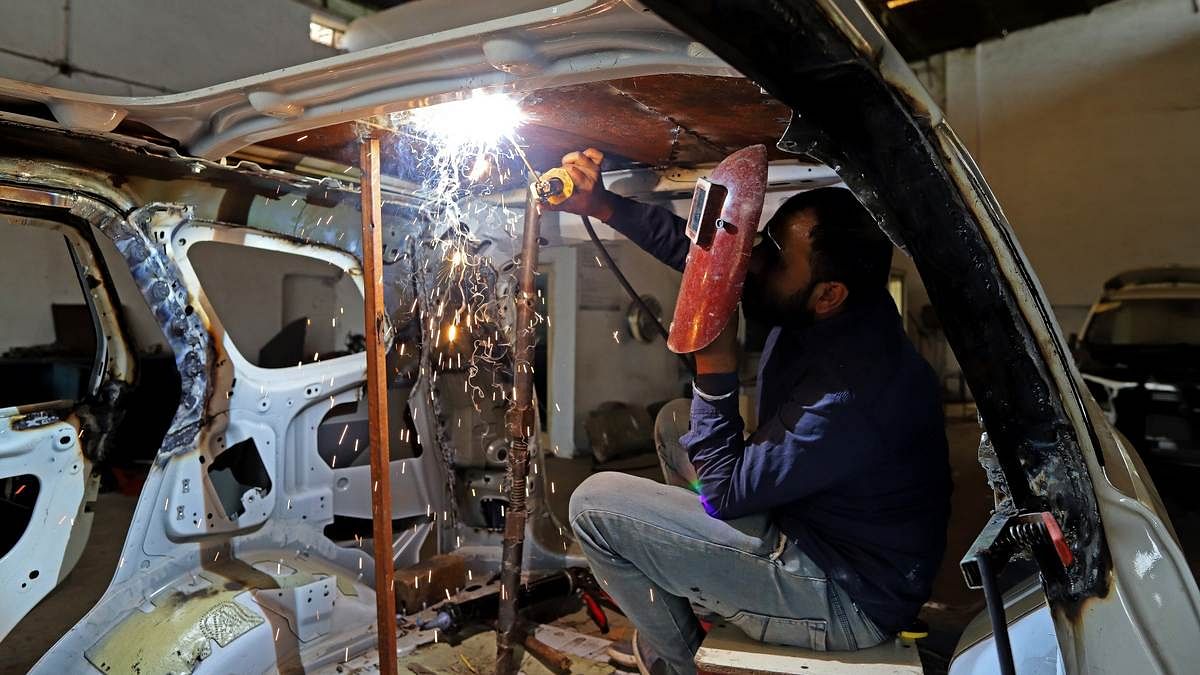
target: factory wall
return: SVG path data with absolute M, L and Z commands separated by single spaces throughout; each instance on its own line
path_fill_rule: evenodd
M 82 288 L 73 268 L 66 241 L 61 233 L 33 226 L 36 220 L 0 215 L 0 248 L 5 254 L 0 265 L 0 287 L 7 289 L 22 289 L 22 292 L 7 292 L 0 295 L 0 355 L 13 348 L 50 344 L 56 340 L 51 304 L 81 304 L 85 301 Z
M 335 55 L 337 51 L 309 40 L 310 8 L 292 0 L 203 0 L 4 0 L 0 5 L 0 77 L 93 93 L 127 96 L 145 96 L 190 90 Z
M 1200 160 L 1200 34 L 1200 14 L 1191 0 L 1128 0 L 1099 7 L 1091 13 L 1016 32 L 1004 38 L 945 55 L 945 106 L 948 118 L 979 164 L 1005 211 L 1056 312 L 1065 333 L 1076 332 L 1106 278 L 1126 269 L 1172 263 L 1200 265 L 1200 190 L 1196 189 Z
M 589 242 L 577 244 L 579 271 L 579 305 L 576 317 L 577 345 L 575 400 L 577 444 L 587 447 L 584 425 L 588 413 L 608 401 L 617 401 L 644 407 L 682 396 L 687 386 L 678 361 L 665 347 L 663 339 L 656 334 L 649 344 L 636 341 L 630 336 L 627 315 L 631 302 L 609 269 L 598 261 L 594 246 Z M 654 297 L 663 308 L 662 319 L 665 325 L 671 321 L 681 275 L 662 264 L 630 242 L 621 240 L 606 243 L 610 253 L 631 284 L 641 295 Z
M 0 77 L 93 93 L 123 96 L 151 96 L 194 89 L 335 55 L 337 51 L 309 40 L 310 8 L 292 0 L 208 0 L 199 3 L 192 0 L 5 0 L 0 3 Z M 16 256 L 5 267 L 5 278 L 18 279 L 32 291 L 25 295 L 11 295 L 4 305 L 13 305 L 3 316 L 24 316 L 28 321 L 6 322 L 0 333 L 0 349 L 53 342 L 55 337 L 46 302 L 77 303 L 82 298 L 71 279 L 50 273 L 43 268 L 45 258 L 41 254 Z M 101 241 L 141 349 L 165 348 L 159 329 L 142 305 L 126 270 L 114 262 L 109 245 Z M 10 227 L 0 228 L 0 250 L 29 252 L 49 247 L 58 254 L 61 242 Z

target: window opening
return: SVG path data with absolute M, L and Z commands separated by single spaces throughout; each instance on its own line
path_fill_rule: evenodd
M 367 401 L 363 399 L 357 401 L 339 404 L 328 411 L 318 428 L 318 455 L 333 469 L 370 464 L 370 457 Z M 422 450 L 412 413 L 407 403 L 408 391 L 389 390 L 389 461 L 397 461 L 421 456 Z
M 225 243 L 204 241 L 195 243 L 188 249 L 188 258 L 218 319 L 242 356 L 255 365 L 266 368 L 292 367 L 338 357 L 362 350 L 364 327 L 362 294 L 349 275 L 341 268 L 323 260 L 297 254 Z
M 0 479 L 0 559 L 13 549 L 23 536 L 32 518 L 40 488 L 40 483 L 34 474 L 23 474 Z
M 252 492 L 246 500 L 262 499 L 270 492 L 272 485 L 269 475 L 253 439 L 249 438 L 232 445 L 219 455 L 209 466 L 208 471 L 209 477 L 225 513 L 231 521 L 241 516 L 245 509 L 243 497 Z
M 66 236 L 53 228 L 58 225 L 36 219 L 13 216 L 0 216 L 0 247 L 5 259 L 0 268 L 0 286 L 19 290 L 0 295 L 0 403 L 3 407 L 58 400 L 79 400 L 89 392 L 97 350 L 96 328 L 92 312 Z
M 311 41 L 323 45 L 339 50 L 344 49 L 343 43 L 347 27 L 345 23 L 321 14 L 312 14 L 309 24 L 309 36 Z

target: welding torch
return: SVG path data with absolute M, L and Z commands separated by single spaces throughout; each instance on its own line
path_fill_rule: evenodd
M 557 167 L 538 175 L 531 187 L 540 202 L 556 206 L 570 198 L 574 190 L 574 183 L 566 169 L 562 167 Z

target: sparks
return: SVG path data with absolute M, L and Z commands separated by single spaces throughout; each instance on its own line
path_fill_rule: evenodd
M 461 387 L 478 412 L 490 388 L 493 402 L 501 397 L 508 402 L 512 378 L 511 336 L 495 322 L 508 300 L 499 291 L 511 276 L 513 265 L 497 257 L 501 250 L 477 233 L 495 231 L 518 236 L 521 213 L 507 208 L 504 193 L 520 180 L 515 161 L 524 154 L 515 134 L 526 118 L 516 100 L 502 95 L 476 95 L 466 99 L 393 114 L 388 123 L 399 131 L 396 137 L 417 142 L 412 151 L 401 149 L 418 162 L 420 212 L 431 222 L 430 235 L 389 233 L 389 247 L 398 259 L 406 254 L 413 276 L 413 294 L 407 298 L 408 320 L 421 333 L 412 356 L 420 361 L 395 368 L 397 375 L 413 370 L 428 383 L 429 402 L 435 404 L 447 386 Z M 437 439 L 449 425 L 437 420 L 432 447 L 442 446 Z M 499 197 L 499 205 L 477 197 L 489 194 Z M 406 345 L 398 339 L 399 354 L 405 357 Z M 453 523 L 448 512 L 441 512 L 443 522 Z M 404 430 L 400 437 L 407 444 L 410 434 Z M 420 240 L 415 248 L 408 243 L 415 238 Z M 453 455 L 453 450 L 440 448 L 444 454 Z M 435 514 L 427 507 L 429 518 L 436 520 Z M 417 434 L 416 446 L 424 440 Z
M 492 149 L 501 141 L 511 136 L 527 118 L 515 100 L 503 94 L 483 94 L 464 99 L 407 111 L 401 114 L 407 122 L 425 135 L 435 137 L 443 147 L 458 148 L 471 147 L 478 148 L 477 156 L 483 154 L 483 150 Z

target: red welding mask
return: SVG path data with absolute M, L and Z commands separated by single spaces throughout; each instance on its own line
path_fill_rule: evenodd
M 740 301 L 758 225 L 763 209 L 767 177 L 767 151 L 765 145 L 753 145 L 727 156 L 708 177 L 697 181 L 690 212 L 684 228 L 691 243 L 667 344 L 670 351 L 683 354 L 697 351 L 709 345 L 718 337 L 733 315 Z

